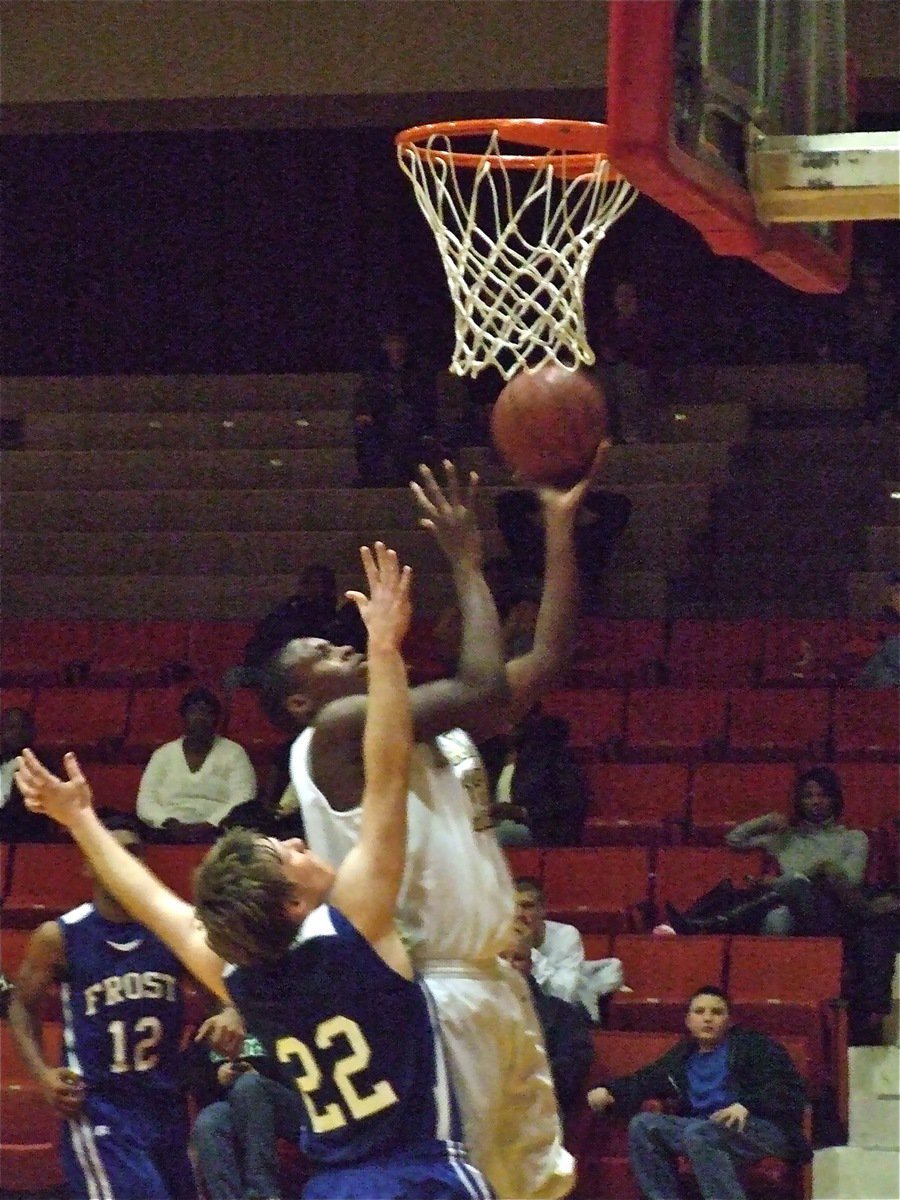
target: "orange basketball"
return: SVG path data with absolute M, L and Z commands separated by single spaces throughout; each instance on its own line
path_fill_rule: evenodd
M 491 435 L 496 448 L 506 464 L 529 483 L 567 488 L 582 478 L 592 461 L 598 445 L 607 433 L 607 410 L 603 390 L 598 380 L 586 370 L 572 370 L 556 365 L 549 365 L 532 372 L 522 371 L 509 381 L 499 395 L 491 414 Z

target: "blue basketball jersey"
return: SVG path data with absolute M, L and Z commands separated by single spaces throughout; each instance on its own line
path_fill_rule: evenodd
M 144 1111 L 158 1099 L 164 1108 L 181 1090 L 178 1058 L 183 1015 L 181 980 L 183 969 L 174 954 L 151 932 L 136 922 L 114 922 L 105 918 L 88 902 L 58 919 L 64 938 L 68 971 L 60 986 L 64 1020 L 64 1052 L 66 1065 L 83 1076 L 89 1095 L 101 1096 L 129 1110 Z
M 280 1067 L 285 1081 L 300 1091 L 307 1117 L 300 1147 L 320 1167 L 335 1168 L 404 1152 L 424 1157 L 460 1159 L 461 1130 L 429 995 L 420 980 L 408 980 L 391 970 L 339 910 L 325 904 L 307 916 L 290 951 L 277 963 L 249 968 L 229 967 L 224 978 L 235 1004 Z

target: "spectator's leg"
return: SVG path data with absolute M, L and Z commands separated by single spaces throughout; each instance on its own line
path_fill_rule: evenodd
M 190 1146 L 200 1177 L 209 1200 L 242 1200 L 244 1193 L 236 1150 L 234 1121 L 230 1105 L 226 1099 L 206 1106 L 198 1114 L 191 1133 Z
M 279 1195 L 277 1141 L 279 1136 L 295 1141 L 299 1133 L 300 1125 L 299 1098 L 282 1085 L 255 1072 L 247 1072 L 239 1077 L 231 1089 L 229 1100 L 232 1109 L 237 1140 L 241 1148 L 246 1194 L 271 1200 Z
M 742 1132 L 717 1124 L 706 1118 L 691 1119 L 683 1132 L 683 1151 L 691 1163 L 702 1197 L 706 1200 L 746 1200 L 746 1193 L 738 1177 L 737 1168 L 740 1163 L 750 1163 L 767 1156 L 785 1157 L 789 1151 L 788 1141 L 783 1133 L 771 1122 L 749 1116 Z
M 676 1158 L 683 1150 L 683 1132 L 690 1123 L 689 1119 L 657 1113 L 641 1112 L 631 1119 L 628 1131 L 629 1156 L 633 1173 L 643 1196 L 648 1200 L 678 1200 L 682 1195 L 677 1179 Z

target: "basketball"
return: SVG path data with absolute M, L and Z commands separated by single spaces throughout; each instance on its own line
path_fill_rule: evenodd
M 508 467 L 530 483 L 568 488 L 582 478 L 593 460 L 597 447 L 607 432 L 607 410 L 603 390 L 598 380 L 590 372 L 549 365 L 532 372 L 522 371 L 509 381 L 499 395 L 491 414 L 491 435 L 496 449 Z

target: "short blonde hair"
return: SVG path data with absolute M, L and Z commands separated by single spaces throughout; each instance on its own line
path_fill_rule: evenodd
M 298 923 L 287 915 L 286 904 L 294 897 L 294 885 L 285 877 L 276 849 L 257 832 L 235 827 L 218 840 L 195 871 L 194 882 L 196 914 L 205 930 L 210 947 L 226 961 L 245 966 L 274 961 L 287 951 L 296 933 Z

